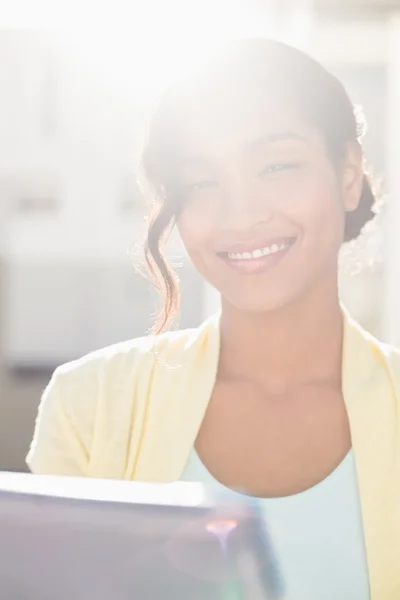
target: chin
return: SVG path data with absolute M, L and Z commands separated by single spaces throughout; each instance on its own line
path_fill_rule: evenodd
M 222 302 L 223 306 L 229 305 L 238 311 L 256 315 L 274 312 L 281 309 L 290 304 L 295 300 L 297 294 L 280 294 L 276 293 L 272 294 L 245 294 L 242 289 L 241 293 L 226 295 L 222 294 Z

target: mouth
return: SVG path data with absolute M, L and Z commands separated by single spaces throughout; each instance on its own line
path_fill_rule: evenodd
M 255 248 L 249 248 L 240 252 L 236 250 L 231 252 L 229 251 L 219 252 L 218 255 L 227 265 L 236 270 L 245 273 L 253 274 L 262 272 L 278 264 L 293 246 L 297 238 L 293 237 L 286 237 L 273 240 L 265 245 Z

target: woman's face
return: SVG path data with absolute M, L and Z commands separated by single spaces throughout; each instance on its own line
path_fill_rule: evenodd
M 295 111 L 283 103 L 267 101 L 261 90 L 247 88 L 243 93 L 221 91 L 198 96 L 181 116 L 182 128 L 180 133 L 175 185 L 184 203 L 178 219 L 178 228 L 187 251 L 195 267 L 221 294 L 225 301 L 242 310 L 259 312 L 273 310 L 291 302 L 327 276 L 336 276 L 338 255 L 343 238 L 345 210 L 355 210 L 361 192 L 362 178 L 360 150 L 354 146 L 341 169 L 330 160 L 322 135 L 302 120 Z

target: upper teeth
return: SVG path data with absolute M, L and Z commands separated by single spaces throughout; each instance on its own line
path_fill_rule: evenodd
M 269 246 L 263 248 L 257 249 L 251 252 L 237 253 L 228 253 L 228 258 L 236 260 L 248 260 L 258 258 L 272 254 L 284 250 L 287 246 L 286 242 L 279 244 L 273 244 Z

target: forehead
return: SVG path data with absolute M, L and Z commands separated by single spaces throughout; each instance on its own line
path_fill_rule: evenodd
M 253 142 L 259 140 L 267 142 L 291 137 L 303 139 L 312 143 L 319 139 L 318 131 L 306 122 L 293 102 L 272 89 L 270 93 L 258 85 L 245 85 L 241 87 L 222 86 L 192 94 L 179 114 L 179 130 L 177 134 L 178 154 L 185 156 L 211 154 L 219 155 L 237 150 L 253 149 L 258 147 Z

